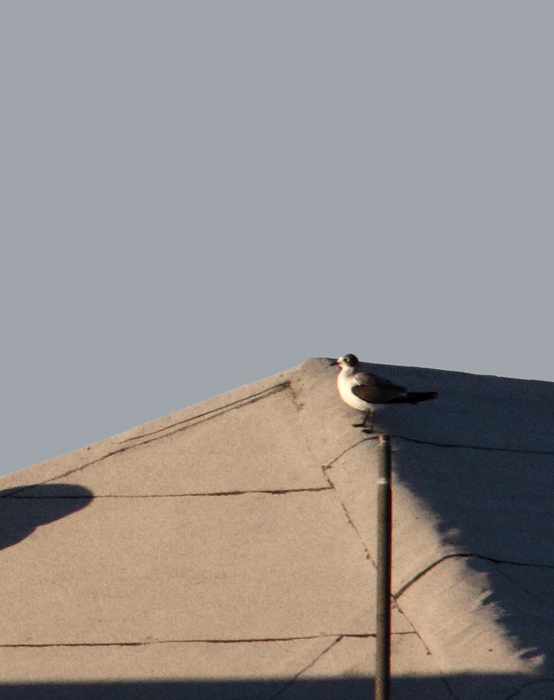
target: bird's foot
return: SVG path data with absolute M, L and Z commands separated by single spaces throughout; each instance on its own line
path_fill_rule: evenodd
M 362 423 L 357 424 L 353 424 L 352 428 L 353 427 L 362 428 L 366 428 L 370 418 L 371 420 L 371 431 L 373 428 L 373 415 L 371 411 L 368 411 L 366 414 Z

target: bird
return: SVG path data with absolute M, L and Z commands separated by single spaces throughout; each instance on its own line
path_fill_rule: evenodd
M 333 361 L 330 365 L 337 365 L 342 369 L 337 377 L 337 388 L 342 399 L 346 404 L 355 409 L 366 413 L 363 422 L 352 426 L 365 428 L 367 421 L 371 416 L 371 428 L 368 432 L 373 430 L 373 412 L 376 405 L 405 403 L 414 404 L 436 398 L 439 393 L 435 391 L 419 392 L 408 391 L 405 387 L 395 384 L 391 381 L 369 372 L 364 371 L 359 367 L 360 363 L 357 357 L 352 354 L 346 354 Z

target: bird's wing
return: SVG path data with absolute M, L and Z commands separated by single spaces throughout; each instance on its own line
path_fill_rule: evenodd
M 352 388 L 352 392 L 358 397 L 370 403 L 386 403 L 405 396 L 406 392 L 405 387 L 396 385 L 391 381 L 370 373 L 360 372 L 355 375 L 356 383 Z
M 396 385 L 391 381 L 369 372 L 359 372 L 354 375 L 354 377 L 356 384 L 377 387 L 393 387 L 401 391 L 406 391 L 406 388 L 402 386 Z
M 375 386 L 365 385 L 355 385 L 352 387 L 352 391 L 356 396 L 369 403 L 387 403 L 392 402 L 406 396 L 406 392 L 400 387 L 398 387 L 391 383 L 390 385 Z

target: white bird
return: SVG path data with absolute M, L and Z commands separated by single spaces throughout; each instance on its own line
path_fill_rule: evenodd
M 414 404 L 436 398 L 439 394 L 435 391 L 421 392 L 410 392 L 405 387 L 396 385 L 389 380 L 382 378 L 375 374 L 363 371 L 359 367 L 359 360 L 354 354 L 348 354 L 338 358 L 331 364 L 340 366 L 341 370 L 337 377 L 337 386 L 340 396 L 346 404 L 359 411 L 364 411 L 366 415 L 362 423 L 353 425 L 356 427 L 365 427 L 367 420 L 371 416 L 373 426 L 373 413 L 375 405 L 382 404 L 408 403 Z

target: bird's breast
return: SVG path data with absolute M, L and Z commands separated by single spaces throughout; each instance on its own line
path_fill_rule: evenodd
M 361 411 L 367 411 L 370 406 L 368 402 L 364 401 L 352 393 L 352 388 L 356 383 L 355 379 L 351 376 L 350 377 L 339 374 L 337 378 L 337 388 L 342 399 L 346 404 L 355 409 Z

